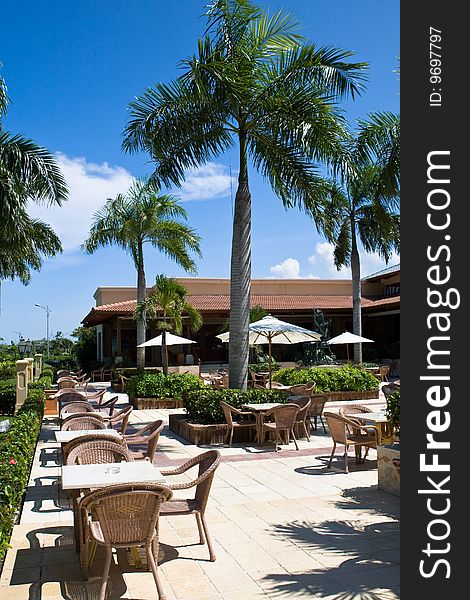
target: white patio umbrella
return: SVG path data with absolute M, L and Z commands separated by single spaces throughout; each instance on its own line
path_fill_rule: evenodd
M 291 344 L 312 341 L 320 341 L 321 335 L 318 333 L 287 322 L 282 321 L 268 314 L 260 320 L 249 324 L 249 345 L 269 343 L 269 385 L 271 389 L 272 373 L 272 343 L 281 344 Z M 229 332 L 215 336 L 225 342 L 229 342 Z
M 347 354 L 347 359 L 349 363 L 349 344 L 361 343 L 366 342 L 373 342 L 375 341 L 346 331 L 341 334 L 325 342 L 327 345 L 340 344 L 346 344 Z
M 165 342 L 167 346 L 177 345 L 192 344 L 197 343 L 193 340 L 188 339 L 166 332 L 165 337 Z M 162 346 L 162 334 L 159 335 L 137 346 L 139 347 Z

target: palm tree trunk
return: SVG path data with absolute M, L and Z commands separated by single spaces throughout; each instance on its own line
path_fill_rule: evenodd
M 355 224 L 353 220 L 351 227 L 351 268 L 352 280 L 353 302 L 353 333 L 360 336 L 362 335 L 361 299 L 360 263 L 359 254 L 357 247 Z M 362 363 L 362 343 L 354 344 L 354 362 L 358 363 Z
M 145 300 L 146 292 L 146 283 L 143 259 L 143 250 L 141 246 L 139 249 L 139 259 L 137 269 L 137 302 L 139 303 Z M 138 319 L 136 324 L 137 336 L 137 346 L 138 346 L 146 341 L 146 329 L 145 314 L 142 317 Z M 137 348 L 137 370 L 143 370 L 145 366 L 145 348 Z
M 238 181 L 238 187 L 235 199 L 232 242 L 230 296 L 229 378 L 229 388 L 246 390 L 247 386 L 249 354 L 249 339 L 248 332 L 250 308 L 251 282 L 251 195 L 249 190 L 246 148 L 246 140 L 243 134 L 240 134 L 240 171 Z

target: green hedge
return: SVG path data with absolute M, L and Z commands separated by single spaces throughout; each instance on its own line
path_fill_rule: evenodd
M 0 361 L 0 380 L 7 380 L 16 377 L 16 365 L 14 361 Z
M 164 398 L 169 397 L 178 399 L 182 399 L 185 392 L 196 390 L 203 388 L 205 384 L 198 376 L 190 374 L 185 374 L 173 373 L 166 375 L 160 372 L 155 373 L 144 373 L 130 378 L 125 385 L 125 392 L 128 394 L 131 401 L 137 398 Z
M 400 390 L 398 390 L 386 397 L 386 415 L 392 424 L 395 434 L 400 438 Z
M 379 382 L 377 378 L 369 372 L 356 367 L 347 366 L 336 368 L 321 368 L 293 369 L 282 369 L 273 376 L 273 380 L 281 383 L 285 385 L 295 385 L 314 381 L 316 383 L 315 392 L 354 391 L 360 391 L 377 390 L 379 387 Z
M 43 391 L 39 389 L 31 390 L 24 404 L 19 410 L 12 422 L 10 429 L 5 433 L 0 435 L 0 561 L 8 548 L 12 528 L 16 514 L 20 507 L 28 481 L 32 462 L 43 416 L 45 395 Z
M 257 403 L 273 402 L 284 403 L 288 402 L 288 395 L 285 391 L 253 388 L 246 391 L 231 389 L 213 389 L 206 386 L 204 388 L 196 391 L 189 391 L 185 393 L 183 397 L 185 409 L 190 420 L 196 423 L 206 424 L 217 423 L 225 423 L 225 418 L 220 405 L 221 400 L 237 408 L 247 403 Z
M 16 401 L 16 382 L 0 387 L 0 415 L 13 415 L 14 413 Z M 41 392 L 46 389 L 50 389 L 52 382 L 51 378 L 42 376 L 37 382 L 28 383 L 28 391 L 31 392 L 34 390 L 40 390 Z

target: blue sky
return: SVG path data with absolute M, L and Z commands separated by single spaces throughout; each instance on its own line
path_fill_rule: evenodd
M 17 282 L 5 282 L 2 287 L 2 312 L 0 318 L 0 338 L 18 340 L 18 331 L 32 339 L 46 336 L 45 312 L 33 305 L 37 303 L 51 307 L 50 331 L 69 335 L 93 305 L 93 293 L 98 285 L 135 285 L 136 275 L 131 259 L 117 248 L 106 248 L 89 257 L 78 249 L 88 230 L 92 215 L 108 198 L 126 190 L 132 178 L 152 171 L 145 155 L 125 156 L 120 149 L 128 102 L 155 82 L 171 80 L 179 74 L 178 62 L 195 51 L 197 38 L 204 32 L 203 0 L 181 0 L 175 3 L 158 0 L 84 0 L 61 2 L 51 0 L 16 2 L 5 0 L 2 4 L 2 35 L 0 57 L 11 103 L 4 127 L 11 132 L 22 133 L 56 153 L 72 190 L 68 204 L 58 210 L 32 206 L 31 212 L 54 226 L 63 241 L 64 254 L 47 261 L 41 272 L 33 274 L 31 283 L 26 287 Z M 314 0 L 292 0 L 268 2 L 258 0 L 259 5 L 274 10 L 284 7 L 302 23 L 304 36 L 320 45 L 331 45 L 355 51 L 355 60 L 370 62 L 367 90 L 359 99 L 342 103 L 348 119 L 352 122 L 378 109 L 399 112 L 399 82 L 395 72 L 399 50 L 399 0 L 368 0 L 321 2 Z M 331 262 L 331 247 L 317 234 L 312 223 L 298 209 L 286 212 L 265 182 L 252 169 L 250 184 L 253 202 L 252 245 L 252 277 L 346 277 L 348 272 L 336 273 Z M 202 237 L 203 259 L 198 262 L 199 277 L 229 277 L 232 208 L 229 176 L 237 173 L 236 155 L 226 155 L 190 175 L 179 195 L 188 211 L 189 223 Z M 184 271 L 152 250 L 146 253 L 147 282 L 151 285 L 157 272 L 184 277 Z M 384 267 L 376 256 L 364 256 L 362 270 L 364 275 Z

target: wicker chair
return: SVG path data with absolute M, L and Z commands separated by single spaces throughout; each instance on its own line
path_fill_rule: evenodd
M 323 427 L 324 433 L 326 433 L 326 428 L 322 416 L 325 404 L 328 400 L 328 396 L 325 394 L 312 394 L 310 397 L 311 403 L 309 411 L 309 418 L 314 420 L 314 430 L 317 431 L 317 419 L 319 419 Z
M 132 454 L 124 445 L 109 439 L 109 437 L 106 439 L 101 439 L 84 442 L 78 444 L 67 453 L 66 465 L 81 464 L 96 464 L 124 462 L 130 462 L 134 461 Z
M 133 410 L 132 404 L 127 404 L 120 410 L 114 414 L 110 416 L 104 418 L 106 425 L 111 428 L 114 428 L 114 425 L 120 424 L 120 432 L 123 436 L 125 434 L 130 416 Z
M 169 470 L 161 471 L 162 475 L 166 477 L 175 475 L 179 475 L 194 467 L 198 466 L 198 477 L 192 481 L 184 483 L 168 484 L 168 487 L 172 490 L 181 490 L 195 488 L 195 493 L 193 498 L 185 499 L 174 499 L 162 506 L 161 512 L 162 516 L 171 516 L 195 514 L 199 532 L 200 544 L 207 542 L 211 561 L 215 561 L 216 558 L 209 534 L 205 517 L 205 511 L 215 471 L 219 464 L 220 460 L 220 453 L 216 450 L 210 450 L 194 457 L 175 469 Z
M 156 421 L 139 428 L 135 433 L 124 435 L 124 442 L 131 453 L 134 459 L 144 459 L 153 462 L 160 434 L 164 426 L 163 420 L 156 420 Z M 141 446 L 143 445 L 147 447 L 143 450 L 141 449 L 133 450 L 128 446 L 133 446 L 135 445 Z
M 91 543 L 106 547 L 106 554 L 99 600 L 105 599 L 113 548 L 120 548 L 144 546 L 149 566 L 153 574 L 159 600 L 165 600 L 166 596 L 159 580 L 157 569 L 158 551 L 158 523 L 161 509 L 172 496 L 172 491 L 167 487 L 156 484 L 135 483 L 108 486 L 88 493 L 79 500 L 80 519 L 82 532 L 80 557 L 85 578 L 88 578 L 89 549 Z
M 354 421 L 339 414 L 328 412 L 324 413 L 334 443 L 328 466 L 330 468 L 337 443 L 345 446 L 344 453 L 345 473 L 349 473 L 348 464 L 348 449 L 350 445 L 354 446 L 356 450 L 356 463 L 361 462 L 360 450 L 362 446 L 376 448 L 378 441 L 378 433 L 377 428 L 365 427 L 361 426 L 357 421 Z
M 68 464 L 67 460 L 70 453 L 75 447 L 79 446 L 84 443 L 88 442 L 99 441 L 112 441 L 118 444 L 124 445 L 124 438 L 110 438 L 110 436 L 102 432 L 101 428 L 100 430 L 96 430 L 96 433 L 91 433 L 78 436 L 70 441 L 64 444 L 62 448 L 63 460 L 64 464 Z
M 260 374 L 250 369 L 249 371 L 250 377 L 250 381 L 251 387 L 255 387 L 257 385 L 264 387 L 268 380 L 268 378 L 266 375 Z
M 99 381 L 103 381 L 102 375 L 104 370 L 104 367 L 100 367 L 102 368 L 95 369 L 90 372 L 90 379 L 92 382 Z
M 306 396 L 307 394 L 307 384 L 298 384 L 290 387 L 288 391 L 289 395 L 294 396 Z
M 70 430 L 82 430 L 103 429 L 107 428 L 102 416 L 88 413 L 76 413 L 70 415 L 64 419 L 61 425 L 61 430 L 65 431 Z
M 109 399 L 105 402 L 99 403 L 97 407 L 96 406 L 96 410 L 102 411 L 106 410 L 108 411 L 108 415 L 109 417 L 113 416 L 114 412 L 115 406 L 120 397 L 116 396 Z
M 372 409 L 366 406 L 358 404 L 348 404 L 340 407 L 338 412 L 341 416 L 345 416 L 347 414 L 361 414 L 373 412 Z
M 104 389 L 103 390 L 95 392 L 86 392 L 86 400 L 96 402 L 100 405 L 101 405 L 105 393 L 108 390 Z
M 256 432 L 256 421 L 252 412 L 248 411 L 243 411 L 232 406 L 224 401 L 220 401 L 220 405 L 223 411 L 228 427 L 226 439 L 226 443 L 231 447 L 232 443 L 234 429 L 248 429 Z
M 86 401 L 83 400 L 79 401 L 75 401 L 69 402 L 63 405 L 60 410 L 59 416 L 61 420 L 65 418 L 71 414 L 78 413 L 93 413 L 96 411 L 91 404 Z
M 294 431 L 294 427 L 298 412 L 299 412 L 299 405 L 291 403 L 275 407 L 265 413 L 265 418 L 273 417 L 274 422 L 263 422 L 262 427 L 262 434 L 261 445 L 263 445 L 266 433 L 270 432 L 275 434 L 275 450 L 278 451 L 278 443 L 282 442 L 281 434 L 282 432 L 286 433 L 286 444 L 290 443 L 291 434 L 297 451 L 299 449 L 297 443 Z
M 307 421 L 309 421 L 309 412 L 311 401 L 308 396 L 300 397 L 295 396 L 288 399 L 291 404 L 296 404 L 299 408 L 295 421 L 294 426 L 297 431 L 297 438 L 306 437 L 309 442 L 310 440 L 310 421 L 307 426 Z M 303 436 L 299 435 L 299 430 L 302 430 L 304 435 Z

